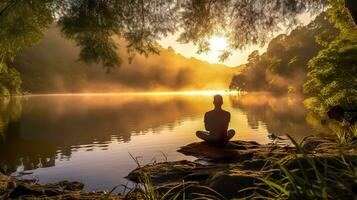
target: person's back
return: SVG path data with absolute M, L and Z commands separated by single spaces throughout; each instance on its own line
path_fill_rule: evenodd
M 214 98 L 213 104 L 216 105 L 214 109 L 210 111 L 205 113 L 204 121 L 205 125 L 205 129 L 209 132 L 201 131 L 197 131 L 196 133 L 197 137 L 198 137 L 208 142 L 216 144 L 224 144 L 228 142 L 234 135 L 235 134 L 234 130 L 231 130 L 227 131 L 230 120 L 230 113 L 222 109 L 221 107 L 223 103 L 223 98 L 219 95 L 215 95 Z
M 228 127 L 230 120 L 230 113 L 226 111 L 221 109 L 219 110 L 214 109 L 206 113 L 204 118 L 205 126 L 206 130 L 210 132 L 211 134 L 215 135 L 219 138 L 224 138 L 226 135 L 228 128 Z

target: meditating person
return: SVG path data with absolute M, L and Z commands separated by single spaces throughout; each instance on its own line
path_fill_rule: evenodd
M 208 131 L 197 131 L 196 133 L 197 137 L 214 145 L 224 145 L 235 135 L 235 131 L 231 129 L 232 130 L 228 130 L 228 126 L 230 121 L 230 113 L 222 109 L 223 99 L 221 95 L 215 95 L 214 98 L 213 102 L 214 106 L 214 109 L 208 112 L 206 112 L 204 117 L 205 129 Z

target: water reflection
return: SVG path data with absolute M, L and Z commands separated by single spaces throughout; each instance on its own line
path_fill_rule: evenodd
M 171 130 L 175 128 L 174 121 L 185 116 L 192 116 L 203 111 L 204 107 L 209 107 L 207 101 L 202 101 L 206 106 L 199 107 L 192 103 L 188 97 L 167 97 L 163 98 L 158 96 L 147 97 L 143 96 L 138 97 L 134 96 L 75 96 L 49 97 L 37 97 L 14 99 L 7 99 L 2 101 L 1 112 L 1 121 L 3 125 L 1 131 L 3 139 L 0 148 L 0 160 L 5 165 L 3 170 L 7 172 L 14 172 L 20 165 L 25 171 L 39 167 L 53 166 L 56 158 L 61 159 L 70 158 L 73 150 L 75 151 L 80 148 L 85 148 L 89 151 L 95 147 L 107 148 L 109 143 L 114 139 L 124 142 L 130 142 L 131 136 L 136 135 L 144 134 L 150 129 L 153 133 L 158 132 L 164 127 L 160 126 L 164 124 Z M 21 112 L 22 105 L 25 109 Z
M 63 179 L 79 180 L 85 182 L 88 190 L 97 189 L 110 189 L 114 186 L 125 182 L 124 177 L 136 166 L 127 152 L 143 157 L 148 162 L 162 151 L 166 153 L 169 160 L 182 159 L 190 159 L 176 152 L 179 147 L 198 140 L 195 136 L 195 131 L 203 128 L 203 116 L 205 112 L 212 109 L 212 96 L 198 95 L 132 96 L 84 95 L 82 96 L 40 96 L 24 97 L 2 100 L 0 110 L 1 133 L 0 148 L 0 164 L 2 171 L 18 175 L 25 171 L 29 171 L 42 182 L 51 182 Z M 233 139 L 255 140 L 261 143 L 267 143 L 279 136 L 290 134 L 298 140 L 313 133 L 313 129 L 305 122 L 306 114 L 299 98 L 279 97 L 272 97 L 267 94 L 251 94 L 242 96 L 224 96 L 224 109 L 230 111 L 232 116 L 230 126 L 238 132 Z M 113 170 L 117 175 L 113 176 Z
M 307 111 L 305 110 L 302 101 L 304 100 L 299 96 L 273 96 L 268 93 L 250 93 L 249 95 L 239 96 L 231 96 L 230 99 L 232 103 L 232 107 L 241 109 L 247 115 L 247 122 L 252 129 L 257 129 L 262 122 L 265 125 L 271 140 L 288 134 L 299 141 L 315 132 L 313 127 L 306 123 L 306 117 Z

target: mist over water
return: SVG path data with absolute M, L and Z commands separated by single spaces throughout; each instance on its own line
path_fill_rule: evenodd
M 115 52 L 118 56 L 123 57 L 123 62 L 121 66 L 113 68 L 109 73 L 99 64 L 88 64 L 77 60 L 81 50 L 74 42 L 63 37 L 60 32 L 58 27 L 53 27 L 46 32 L 42 41 L 34 47 L 23 50 L 16 58 L 12 64 L 21 74 L 23 91 L 28 91 L 34 94 L 52 93 L 115 92 L 167 91 L 190 90 L 224 89 L 228 88 L 231 78 L 237 71 L 237 69 L 217 64 L 211 64 L 207 62 L 192 58 L 187 58 L 177 53 L 171 48 L 165 49 L 160 47 L 160 53 L 146 57 L 142 55 L 137 55 L 130 63 L 128 60 L 128 54 L 125 48 L 127 44 L 124 40 L 116 37 L 114 38 L 119 47 Z
M 204 129 L 203 116 L 205 112 L 212 109 L 212 95 L 202 94 L 176 94 L 166 95 L 68 95 L 28 96 L 2 101 L 1 113 L 2 135 L 0 144 L 0 157 L 1 169 L 7 173 L 24 178 L 37 178 L 42 184 L 66 179 L 82 181 L 86 184 L 86 190 L 109 190 L 118 185 L 127 183 L 125 176 L 137 166 L 128 153 L 137 156 L 142 164 L 157 161 L 163 161 L 167 155 L 168 160 L 195 159 L 176 152 L 179 147 L 198 141 L 195 135 L 195 131 Z M 235 129 L 237 133 L 233 140 L 252 140 L 262 143 L 269 143 L 278 136 L 282 137 L 287 133 L 299 140 L 316 130 L 305 122 L 306 114 L 299 99 L 295 98 L 283 97 L 278 98 L 265 94 L 230 95 L 225 94 L 223 108 L 231 112 L 231 119 L 230 128 Z

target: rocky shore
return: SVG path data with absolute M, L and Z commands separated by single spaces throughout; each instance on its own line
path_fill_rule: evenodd
M 189 144 L 177 150 L 185 155 L 194 156 L 198 159 L 194 162 L 186 161 L 166 162 L 148 165 L 136 169 L 129 174 L 128 178 L 136 183 L 142 181 L 143 174 L 150 176 L 152 182 L 159 190 L 166 191 L 174 186 L 185 187 L 186 197 L 193 198 L 198 197 L 197 194 L 204 193 L 210 193 L 209 187 L 220 195 L 213 195 L 219 199 L 242 198 L 247 197 L 257 190 L 249 189 L 256 187 L 267 187 L 262 184 L 262 180 L 268 177 L 278 180 L 281 175 L 281 171 L 278 166 L 274 165 L 275 162 L 283 163 L 288 169 L 295 169 L 309 164 L 300 158 L 302 153 L 316 162 L 318 168 L 324 168 L 317 163 L 335 164 L 337 168 L 336 159 L 340 159 L 341 153 L 346 160 L 357 163 L 357 156 L 356 145 L 341 146 L 332 139 L 319 137 L 309 137 L 304 140 L 299 148 L 294 147 L 268 144 L 269 145 L 261 145 L 255 142 L 243 141 L 233 141 L 224 148 L 214 147 L 202 142 Z
M 60 200 L 71 199 L 108 199 L 119 200 L 124 199 L 120 196 L 110 195 L 103 192 L 95 192 L 89 193 L 83 192 L 84 184 L 79 182 L 61 181 L 56 183 L 43 185 L 37 183 L 33 180 L 19 180 L 9 176 L 0 173 L 0 199 L 62 199 Z
M 218 147 L 213 147 L 203 142 L 189 144 L 180 148 L 178 151 L 186 155 L 193 156 L 197 158 L 196 162 L 186 161 L 187 160 L 151 164 L 139 167 L 131 172 L 126 178 L 137 183 L 150 184 L 158 194 L 163 194 L 169 191 L 173 194 L 184 191 L 184 193 L 188 199 L 194 198 L 204 194 L 208 197 L 214 197 L 218 199 L 224 199 L 248 197 L 254 190 L 250 189 L 258 186 L 264 188 L 263 180 L 268 177 L 278 179 L 281 175 L 281 169 L 273 164 L 276 162 L 283 163 L 288 169 L 293 169 L 308 165 L 302 158 L 301 153 L 310 158 L 317 163 L 322 163 L 336 165 L 336 159 L 339 159 L 343 154 L 343 158 L 351 162 L 357 163 L 357 149 L 355 144 L 341 146 L 332 139 L 319 137 L 307 137 L 299 147 L 269 144 L 263 145 L 250 141 L 233 141 L 224 148 Z M 84 184 L 77 182 L 72 182 L 64 181 L 53 184 L 41 185 L 33 181 L 28 181 L 20 180 L 1 174 L 0 175 L 0 199 L 30 199 L 34 198 L 67 199 L 136 199 L 135 191 L 130 192 L 126 197 L 106 194 L 102 192 L 94 193 L 87 193 L 82 191 Z M 317 164 L 317 168 L 324 167 Z

